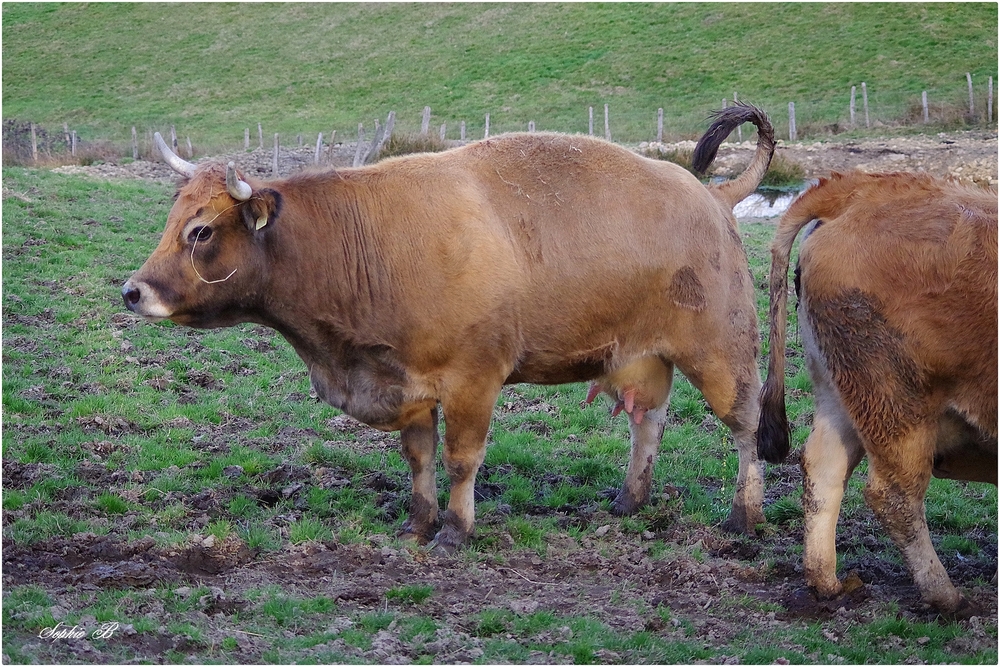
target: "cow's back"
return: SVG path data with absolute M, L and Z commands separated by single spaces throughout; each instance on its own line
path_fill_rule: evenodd
M 479 322 L 486 317 L 497 329 L 512 328 L 522 362 L 536 354 L 564 361 L 611 342 L 638 350 L 675 335 L 671 327 L 690 328 L 692 319 L 711 310 L 707 301 L 733 299 L 733 275 L 746 275 L 746 260 L 731 216 L 696 178 L 675 164 L 644 158 L 607 142 L 586 137 L 538 133 L 506 135 L 472 144 L 444 155 L 426 155 L 386 162 L 385 178 L 396 179 L 408 195 L 409 216 L 395 217 L 406 225 L 398 233 L 432 236 L 442 245 L 429 260 L 431 273 L 450 275 L 449 290 L 454 318 L 459 310 Z M 434 181 L 448 181 L 448 197 L 435 196 Z M 746 300 L 749 284 L 741 279 L 738 298 Z

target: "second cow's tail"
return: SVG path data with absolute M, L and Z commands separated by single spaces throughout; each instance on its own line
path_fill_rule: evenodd
M 758 129 L 757 149 L 750 164 L 738 178 L 712 187 L 712 191 L 732 208 L 752 193 L 760 184 L 769 166 L 775 150 L 774 130 L 766 113 L 753 105 L 738 102 L 733 106 L 720 110 L 712 115 L 714 121 L 708 130 L 697 143 L 692 158 L 692 166 L 698 173 L 704 173 L 714 159 L 721 144 L 738 126 L 746 122 L 752 122 Z
M 840 176 L 835 173 L 830 180 L 821 179 L 819 185 L 810 188 L 794 202 L 780 220 L 771 248 L 772 258 L 769 293 L 770 302 L 769 315 L 770 326 L 767 376 L 761 391 L 761 409 L 757 434 L 758 457 L 771 463 L 780 463 L 788 455 L 790 444 L 785 399 L 785 362 L 787 319 L 788 275 L 792 247 L 799 232 L 814 219 L 829 220 L 837 216 L 837 210 L 844 200 L 843 193 L 839 192 Z

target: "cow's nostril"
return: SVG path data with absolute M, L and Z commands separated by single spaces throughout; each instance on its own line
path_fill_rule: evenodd
M 141 298 L 141 294 L 139 289 L 128 284 L 126 284 L 122 289 L 122 296 L 126 307 L 130 310 L 134 310 Z

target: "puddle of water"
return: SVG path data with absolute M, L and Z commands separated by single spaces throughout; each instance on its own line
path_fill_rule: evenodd
M 735 206 L 733 211 L 735 218 L 767 218 L 780 216 L 787 210 L 793 200 L 798 196 L 799 192 L 765 193 L 755 192 Z

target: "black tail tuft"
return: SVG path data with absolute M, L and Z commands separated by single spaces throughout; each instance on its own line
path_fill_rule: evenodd
M 737 102 L 735 105 L 712 113 L 710 117 L 713 121 L 711 126 L 697 143 L 692 156 L 692 168 L 699 173 L 704 173 L 715 158 L 720 145 L 738 126 L 746 122 L 752 122 L 758 129 L 760 139 L 774 145 L 773 128 L 766 113 L 753 105 Z
M 770 376 L 761 391 L 761 408 L 757 434 L 757 448 L 758 458 L 773 464 L 782 463 L 787 456 L 790 448 L 790 433 L 786 410 L 783 386 L 777 389 L 771 385 Z

